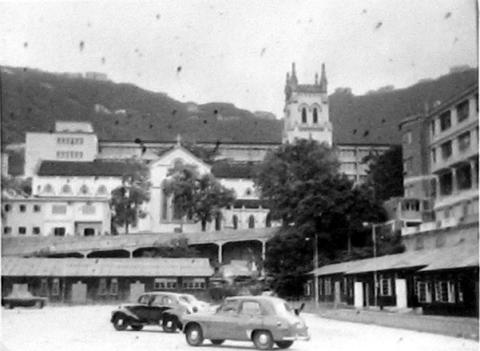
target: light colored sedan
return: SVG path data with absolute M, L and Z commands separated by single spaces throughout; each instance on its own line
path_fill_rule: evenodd
M 226 339 L 242 341 L 253 341 L 256 347 L 263 350 L 272 348 L 274 344 L 283 349 L 291 346 L 295 340 L 309 340 L 308 328 L 303 320 L 299 315 L 299 310 L 293 310 L 286 301 L 277 297 L 257 296 L 238 296 L 229 298 L 213 313 L 201 313 L 186 315 L 182 317 L 183 330 L 186 336 L 187 343 L 192 346 L 200 346 L 205 339 L 210 339 L 213 344 L 218 345 L 222 344 Z

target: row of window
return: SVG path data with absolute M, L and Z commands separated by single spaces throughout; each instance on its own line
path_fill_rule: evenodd
M 431 303 L 433 299 L 437 302 L 450 303 L 463 302 L 463 293 L 458 286 L 458 295 L 456 295 L 456 286 L 454 281 L 448 280 L 437 280 L 433 282 L 417 281 L 416 287 L 416 295 L 419 302 L 424 303 Z
M 471 132 L 467 130 L 467 132 L 460 134 L 457 138 L 458 149 L 460 152 L 464 152 L 470 149 L 471 141 Z M 440 148 L 441 155 L 443 160 L 448 160 L 452 155 L 452 140 L 448 140 L 440 145 L 439 150 Z M 432 148 L 431 153 L 432 163 L 437 163 L 437 148 Z
M 83 138 L 75 137 L 57 137 L 57 144 L 72 145 L 82 145 L 84 142 Z
M 468 117 L 470 113 L 469 100 L 466 100 L 456 105 L 455 109 L 457 114 L 457 124 L 465 121 Z M 438 119 L 439 121 L 440 132 L 447 130 L 452 126 L 452 114 L 450 109 L 441 114 Z M 431 120 L 431 132 L 432 136 L 436 134 L 437 130 L 436 129 L 436 119 Z M 478 111 L 478 98 L 476 99 L 477 105 L 477 113 Z
M 168 290 L 177 289 L 178 286 L 177 279 L 173 278 L 154 278 L 154 290 Z M 183 278 L 183 289 L 206 289 L 206 280 L 203 278 Z
M 54 189 L 52 185 L 51 184 L 47 184 L 42 187 L 41 189 L 39 185 L 39 190 L 44 194 L 52 194 L 54 193 Z M 67 184 L 64 184 L 61 188 L 60 194 L 69 195 L 73 194 L 73 190 L 71 185 Z M 89 195 L 91 194 L 90 189 L 87 185 L 84 184 L 79 188 L 78 193 L 80 195 Z M 105 185 L 101 185 L 97 188 L 96 193 L 96 195 L 107 195 L 108 193 L 107 187 Z
M 20 235 L 26 235 L 27 233 L 27 227 L 23 226 L 21 226 L 17 228 L 17 234 Z M 3 229 L 3 233 L 4 235 L 8 235 L 13 233 L 13 228 L 10 226 L 4 226 Z M 36 226 L 31 228 L 31 234 L 35 235 L 39 235 L 41 234 L 41 230 L 40 227 L 36 227 Z
M 23 204 L 19 204 L 18 207 L 19 212 L 26 212 L 27 210 L 27 205 Z M 5 204 L 4 207 L 4 212 L 8 212 L 12 211 L 13 207 L 13 205 L 11 204 Z M 41 206 L 37 204 L 34 204 L 32 210 L 33 208 L 33 212 L 40 212 L 41 210 Z
M 82 159 L 83 157 L 83 152 L 79 151 L 57 151 L 56 154 L 57 159 Z
M 302 117 L 302 123 L 304 124 L 308 123 L 307 114 L 307 108 L 303 107 L 301 111 Z M 318 122 L 318 110 L 315 106 L 315 108 L 313 108 L 312 121 L 313 124 L 317 124 Z

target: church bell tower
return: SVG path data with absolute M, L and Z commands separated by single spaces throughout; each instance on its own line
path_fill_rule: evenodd
M 298 80 L 296 74 L 295 63 L 292 63 L 292 72 L 286 74 L 285 97 L 283 143 L 292 143 L 299 139 L 310 139 L 318 141 L 320 143 L 325 143 L 330 147 L 332 144 L 332 126 L 329 117 L 329 112 L 327 86 L 327 81 L 325 69 L 325 64 L 322 64 L 321 76 L 318 80 L 318 73 L 315 75 L 314 84 L 298 84 Z

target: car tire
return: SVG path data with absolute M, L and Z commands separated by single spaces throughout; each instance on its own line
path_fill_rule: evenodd
M 129 325 L 128 320 L 123 315 L 117 314 L 114 318 L 112 323 L 113 323 L 114 328 L 118 331 L 122 331 L 126 330 Z
M 43 302 L 41 301 L 36 301 L 34 306 L 39 309 L 42 309 L 43 307 Z
M 270 332 L 266 330 L 261 330 L 254 332 L 253 339 L 254 344 L 257 349 L 264 350 L 269 350 L 273 348 L 273 340 L 272 336 Z
M 177 329 L 177 322 L 175 318 L 168 316 L 169 317 L 165 317 L 162 322 L 162 327 L 165 332 L 172 333 L 176 331 Z
M 219 345 L 224 344 L 222 343 L 226 340 L 222 339 L 212 339 L 210 340 L 213 345 Z
M 143 325 L 131 325 L 131 329 L 134 331 L 139 331 L 143 329 Z
M 288 341 L 280 341 L 276 342 L 276 345 L 281 349 L 286 349 L 290 347 L 293 343 L 293 341 L 292 341 L 286 340 Z
M 13 309 L 13 306 L 9 303 L 5 303 L 4 306 L 5 309 Z
M 187 327 L 185 334 L 186 334 L 186 339 L 187 343 L 191 346 L 200 346 L 203 342 L 203 332 L 201 328 L 198 324 L 192 324 Z

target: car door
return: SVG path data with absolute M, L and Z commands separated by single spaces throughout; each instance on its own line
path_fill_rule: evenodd
M 263 328 L 263 311 L 261 303 L 259 301 L 251 300 L 242 301 L 239 312 L 238 325 L 236 332 L 236 338 L 240 340 L 249 340 L 252 330 L 261 329 Z
M 172 305 L 172 300 L 169 296 L 165 295 L 156 295 L 152 301 L 150 307 L 150 319 L 155 322 L 161 321 L 164 311 L 170 309 Z
M 210 339 L 237 339 L 236 335 L 238 334 L 236 330 L 238 325 L 239 317 L 239 307 L 240 303 L 236 300 L 227 300 L 224 304 L 220 306 L 216 313 L 210 316 L 206 322 L 205 320 L 205 336 Z
M 152 295 L 141 295 L 138 300 L 137 304 L 132 306 L 129 308 L 132 313 L 141 321 L 144 322 L 148 322 L 150 318 L 150 308 L 149 306 L 152 299 Z

